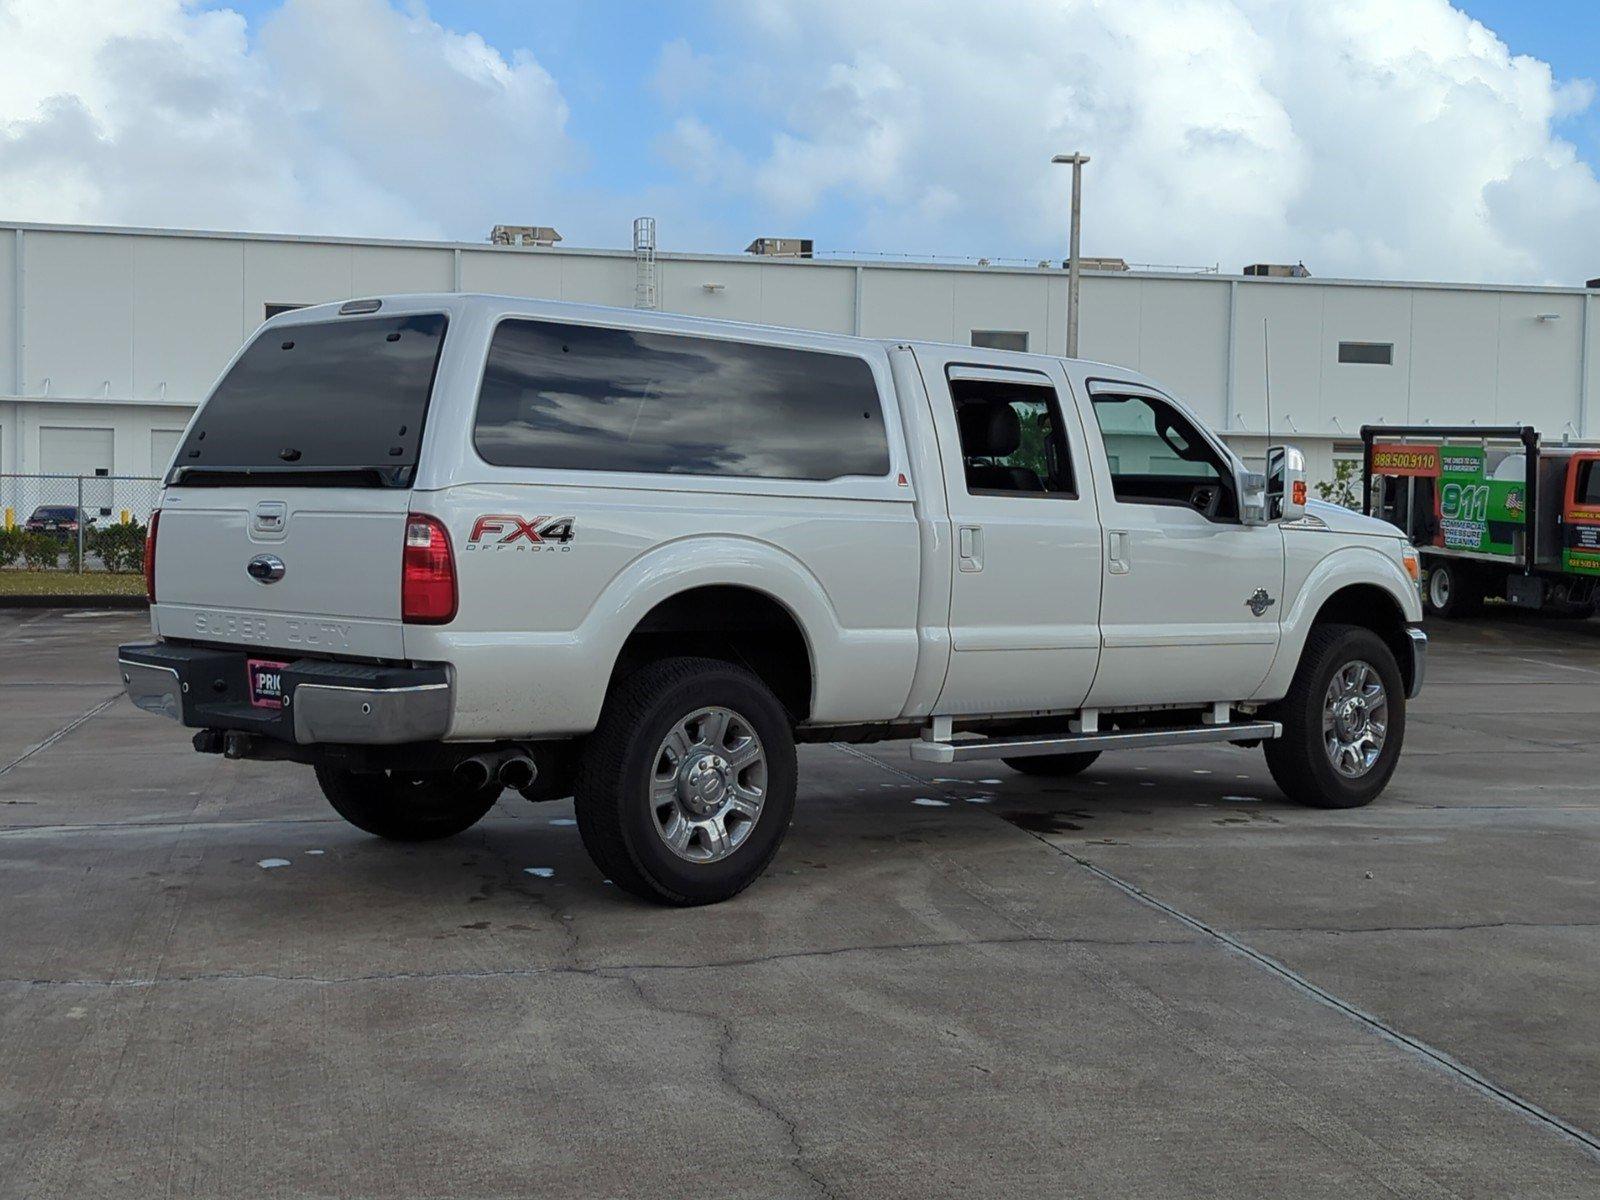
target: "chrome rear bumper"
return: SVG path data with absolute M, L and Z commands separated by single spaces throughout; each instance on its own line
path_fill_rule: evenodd
M 288 662 L 282 669 L 281 705 L 270 707 L 250 702 L 247 652 L 154 643 L 120 646 L 117 660 L 127 694 L 137 708 L 174 719 L 191 728 L 244 732 L 294 744 L 390 745 L 437 741 L 447 733 L 451 716 L 451 688 L 444 667 L 396 666 L 304 659 Z

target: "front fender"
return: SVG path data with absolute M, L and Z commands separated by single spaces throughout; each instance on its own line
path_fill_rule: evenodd
M 1335 548 L 1315 562 L 1301 584 L 1281 622 L 1279 648 L 1267 677 L 1252 699 L 1273 701 L 1287 694 L 1314 621 L 1328 600 L 1344 588 L 1361 585 L 1378 587 L 1392 599 L 1407 623 L 1419 622 L 1423 616 L 1418 588 L 1400 564 L 1375 545 L 1343 545 Z M 1309 538 L 1325 536 L 1314 533 L 1297 535 Z M 1290 554 L 1289 569 L 1294 570 L 1294 554 Z

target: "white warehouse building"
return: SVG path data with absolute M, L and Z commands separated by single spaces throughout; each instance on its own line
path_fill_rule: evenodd
M 1058 262 L 1034 268 L 707 254 L 661 254 L 648 263 L 625 251 L 0 223 L 0 473 L 143 476 L 162 473 L 190 414 L 241 342 L 278 307 L 396 292 L 475 291 L 632 307 L 640 297 L 666 311 L 880 337 L 987 344 L 1059 354 L 1065 351 L 1067 275 Z M 1266 428 L 1266 363 L 1270 354 L 1273 433 L 1306 448 L 1314 479 L 1330 476 L 1334 457 L 1356 453 L 1362 423 L 1533 424 L 1554 440 L 1600 434 L 1600 358 L 1590 289 L 1256 277 L 1174 272 L 1088 271 L 1082 283 L 1080 354 L 1143 371 L 1180 396 L 1246 454 L 1259 453 Z

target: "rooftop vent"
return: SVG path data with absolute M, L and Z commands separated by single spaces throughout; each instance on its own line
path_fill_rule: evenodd
M 518 245 L 551 247 L 562 240 L 561 236 L 554 228 L 542 226 L 495 225 L 489 236 L 491 244 L 509 246 Z
M 1261 263 L 1248 265 L 1242 270 L 1245 276 L 1285 278 L 1309 278 L 1311 274 L 1302 261 L 1295 264 L 1271 264 Z
M 1114 272 L 1126 272 L 1130 270 L 1130 266 L 1125 259 L 1114 257 L 1101 257 L 1079 256 L 1080 270 L 1089 271 Z M 1062 263 L 1064 268 L 1070 267 L 1070 261 Z
M 744 252 L 760 256 L 802 258 L 809 259 L 813 257 L 813 240 L 808 238 L 760 237 L 751 242 Z

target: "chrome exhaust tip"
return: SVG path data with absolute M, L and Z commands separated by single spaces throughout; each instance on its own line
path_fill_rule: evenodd
M 491 778 L 491 762 L 483 756 L 473 756 L 458 763 L 454 771 L 456 778 L 469 788 L 480 788 L 486 786 Z
M 531 786 L 537 778 L 538 772 L 537 767 L 532 759 L 524 755 L 515 755 L 502 760 L 497 772 L 497 781 L 507 788 L 518 790 Z

